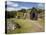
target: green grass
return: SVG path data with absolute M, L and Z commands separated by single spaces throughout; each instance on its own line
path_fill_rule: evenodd
M 7 33 L 22 33 L 31 32 L 35 32 L 35 31 L 33 27 L 32 22 L 31 22 L 27 19 L 17 19 L 13 18 L 15 23 L 16 21 L 21 27 L 19 30 L 18 28 L 13 31 Z M 40 19 L 39 24 L 43 25 L 45 23 L 41 20 Z M 10 20 L 11 20 L 11 19 L 10 18 Z

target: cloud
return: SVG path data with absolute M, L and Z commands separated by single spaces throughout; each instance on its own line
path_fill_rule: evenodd
M 12 4 L 11 6 L 18 7 L 19 6 L 18 3 L 14 3 L 16 4 Z
M 8 5 L 15 7 L 18 7 L 20 5 L 17 3 L 15 3 L 8 1 L 7 4 Z
M 45 6 L 42 2 L 40 5 L 39 3 L 37 7 L 41 9 L 44 9 L 45 7 Z
M 15 11 L 23 9 L 30 9 L 27 7 L 19 7 L 19 8 L 7 7 L 8 12 L 9 11 L 13 11 L 14 10 Z
M 9 5 L 13 4 L 13 3 L 9 1 L 8 0 L 7 5 Z
M 25 9 L 29 9 L 29 7 L 24 6 L 20 6 L 19 3 L 15 3 L 8 1 L 7 4 L 7 9 L 8 11 L 17 10 Z
M 32 7 L 26 7 L 22 6 L 18 8 L 21 9 L 28 9 Z
M 14 8 L 8 7 L 7 10 L 8 11 L 12 11 L 16 9 Z
M 20 7 L 20 9 L 28 9 L 28 7 Z
M 7 7 L 7 11 L 14 11 L 21 10 L 21 8 L 19 8 Z

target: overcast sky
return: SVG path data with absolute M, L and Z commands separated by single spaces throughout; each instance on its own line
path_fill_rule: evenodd
M 24 9 L 28 9 L 34 7 L 35 7 L 39 8 L 44 9 L 45 6 L 44 3 L 38 3 L 28 2 L 24 2 L 12 1 L 6 1 L 8 2 L 4 4 L 7 5 L 7 9 L 8 11 L 17 10 Z

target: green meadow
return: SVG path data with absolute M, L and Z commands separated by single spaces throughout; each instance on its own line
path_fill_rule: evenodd
M 13 21 L 17 23 L 22 27 L 19 29 L 17 28 L 14 30 L 6 33 L 10 34 L 11 32 L 11 34 L 14 33 L 12 34 L 17 33 L 25 33 L 36 32 L 37 30 L 37 33 L 39 29 L 39 32 L 43 32 L 44 30 L 43 31 L 44 26 L 43 28 L 44 24 L 44 20 L 43 19 L 39 19 L 35 21 L 36 20 L 25 19 L 21 19 L 11 18 L 6 20 L 8 20 L 8 22 L 13 20 Z M 38 30 L 37 29 L 36 31 L 37 27 L 39 27 Z M 41 25 L 41 29 L 40 31 L 40 27 Z M 37 25 L 38 24 L 40 25 Z M 35 28 L 36 28 L 36 29 L 35 30 Z

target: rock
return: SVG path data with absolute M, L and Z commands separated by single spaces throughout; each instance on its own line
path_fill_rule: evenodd
M 20 25 L 16 23 L 16 27 L 18 28 L 22 28 L 21 27 Z
M 16 24 L 10 23 L 7 24 L 7 28 L 8 30 L 12 30 L 16 29 Z
M 21 27 L 18 23 L 9 21 L 8 23 L 7 21 L 7 30 L 15 30 L 16 28 L 20 29 Z

